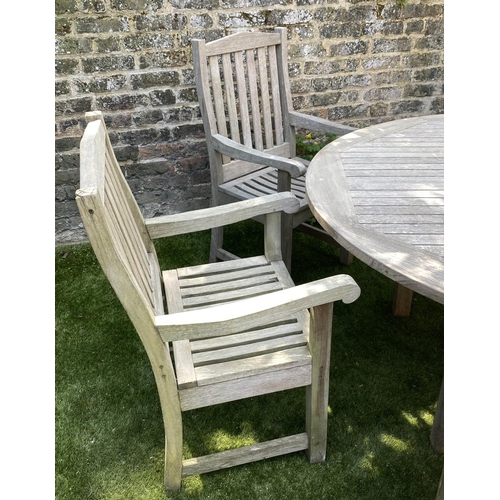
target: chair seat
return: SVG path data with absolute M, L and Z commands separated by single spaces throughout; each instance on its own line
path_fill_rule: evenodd
M 243 200 L 278 192 L 277 191 L 277 183 L 278 177 L 276 168 L 266 167 L 220 185 L 219 190 L 227 195 Z M 305 191 L 305 176 L 301 176 L 291 180 L 291 190 L 300 203 L 300 207 L 299 212 L 308 208 Z
M 213 338 L 194 341 L 185 340 L 173 342 L 174 359 L 183 409 L 204 406 L 195 389 L 212 385 L 220 385 L 214 391 L 220 393 L 220 403 L 249 396 L 249 390 L 261 394 L 264 385 L 269 384 L 269 392 L 275 392 L 277 384 L 284 383 L 279 372 L 284 368 L 294 370 L 298 373 L 291 387 L 289 381 L 283 389 L 308 385 L 311 379 L 311 366 L 312 360 L 308 345 L 309 313 L 304 312 L 283 317 L 281 321 L 257 329 L 229 333 Z M 163 272 L 169 313 L 208 307 L 284 289 L 293 285 L 283 262 L 269 262 L 264 256 L 220 262 Z M 241 391 L 235 390 L 239 382 L 243 382 Z M 254 385 L 248 381 L 248 377 L 255 377 Z

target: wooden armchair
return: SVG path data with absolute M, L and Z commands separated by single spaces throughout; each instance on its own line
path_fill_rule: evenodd
M 292 230 L 296 228 L 339 246 L 326 232 L 304 223 L 313 216 L 307 205 L 305 190 L 305 178 L 308 162 L 296 157 L 296 127 L 324 133 L 343 135 L 356 129 L 303 113 L 293 111 L 288 74 L 287 37 L 286 28 L 277 28 L 272 32 L 241 32 L 207 43 L 203 40 L 192 40 L 193 55 L 196 85 L 207 142 L 212 180 L 212 205 L 216 206 L 240 200 L 250 199 L 279 191 L 290 191 L 299 199 L 300 208 L 292 215 L 284 215 L 282 223 L 282 249 L 283 259 L 290 271 L 291 265 Z M 212 230 L 210 261 L 231 259 L 236 257 L 223 248 L 223 227 L 217 227 Z M 352 257 L 342 249 L 341 260 L 346 263 L 351 262 Z
M 144 220 L 117 162 L 100 111 L 85 114 L 88 122 L 81 144 L 81 186 L 76 195 L 77 204 L 87 233 L 98 260 L 141 339 L 150 361 L 161 403 L 165 436 L 165 488 L 172 491 L 181 487 L 181 478 L 305 449 L 311 462 L 325 461 L 330 350 L 333 302 L 339 300 L 350 303 L 360 295 L 359 287 L 349 276 L 341 275 L 298 286 L 294 285 L 281 258 L 280 239 L 280 211 L 294 212 L 300 204 L 291 193 L 278 193 L 224 206 Z M 182 460 L 182 411 L 302 386 L 306 388 L 307 407 L 306 428 L 303 433 L 194 459 Z M 265 217 L 265 255 L 165 271 L 161 274 L 152 239 L 211 228 L 257 216 Z M 164 313 L 164 299 L 169 313 Z

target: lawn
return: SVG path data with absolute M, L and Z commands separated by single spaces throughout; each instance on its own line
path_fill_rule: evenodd
M 444 329 L 444 307 L 415 293 L 411 318 L 393 318 L 391 310 L 393 283 L 357 260 L 347 267 L 339 263 L 338 250 L 300 233 L 294 235 L 292 275 L 297 284 L 339 273 L 351 274 L 361 287 L 361 297 L 353 304 L 336 303 L 334 310 L 327 458 L 324 464 L 310 465 L 302 452 L 186 479 L 180 492 L 167 494 L 163 489 L 163 434 L 159 402 L 151 369 L 139 339 L 104 276 L 88 244 L 59 247 L 55 250 L 56 298 L 56 500 L 179 499 L 282 500 L 305 499 L 364 500 L 414 500 L 435 498 L 444 458 L 431 449 L 429 438 L 443 373 Z M 306 398 L 303 389 L 290 391 L 183 413 L 185 457 L 303 431 Z M 157 241 L 158 256 L 163 269 L 208 262 L 209 232 L 204 232 Z M 262 252 L 262 226 L 251 221 L 231 226 L 227 236 L 227 248 L 242 256 Z

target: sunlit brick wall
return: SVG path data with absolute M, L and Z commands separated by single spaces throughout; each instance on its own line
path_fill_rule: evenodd
M 277 26 L 287 26 L 289 38 L 289 69 L 295 109 L 356 126 L 405 117 L 443 112 L 444 53 L 443 46 L 444 0 L 411 0 L 402 8 L 392 1 L 374 0 L 56 0 L 55 102 L 56 124 L 56 243 L 69 243 L 86 239 L 73 196 L 79 182 L 79 143 L 84 127 L 84 113 L 90 110 L 103 110 L 119 161 L 145 216 L 151 216 L 205 207 L 209 205 L 210 183 L 205 142 L 194 84 L 190 39 L 201 37 L 212 40 L 242 29 L 271 30 Z

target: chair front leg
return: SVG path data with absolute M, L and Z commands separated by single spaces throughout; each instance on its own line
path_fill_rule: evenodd
M 331 346 L 333 307 L 333 302 L 311 308 L 309 343 L 312 360 L 312 380 L 306 391 L 306 428 L 309 439 L 309 446 L 307 453 L 310 463 L 324 462 L 326 457 L 328 405 Z
M 282 258 L 287 268 L 289 273 L 291 273 L 292 247 L 293 233 L 293 214 L 287 214 L 283 212 L 281 222 L 281 246 Z M 289 173 L 280 170 L 278 173 L 278 181 L 277 188 L 278 192 L 291 191 L 291 177 Z
M 171 432 L 169 437 L 166 433 L 165 440 L 164 484 L 165 491 L 177 491 L 181 489 L 182 467 L 182 427 L 176 435 Z

